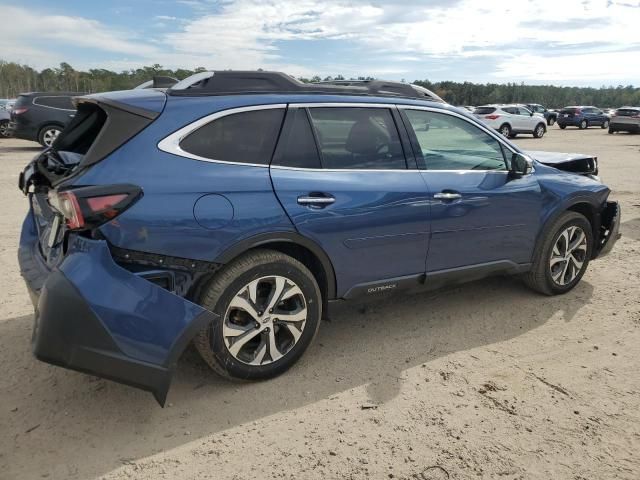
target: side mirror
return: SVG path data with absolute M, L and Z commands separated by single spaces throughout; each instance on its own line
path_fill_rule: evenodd
M 513 153 L 511 160 L 510 169 L 509 171 L 512 177 L 518 178 L 523 176 L 528 175 L 532 172 L 533 168 L 533 161 L 527 156 L 521 153 Z

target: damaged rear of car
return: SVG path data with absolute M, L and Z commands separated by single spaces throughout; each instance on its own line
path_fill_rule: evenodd
M 179 356 L 194 334 L 213 319 L 212 313 L 165 288 L 173 275 L 157 268 L 140 266 L 128 269 L 115 261 L 109 243 L 99 229 L 107 223 L 117 224 L 119 216 L 138 202 L 144 195 L 143 187 L 118 181 L 96 185 L 83 183 L 83 176 L 102 160 L 150 125 L 164 108 L 165 96 L 162 92 L 146 91 L 131 97 L 125 92 L 101 96 L 90 96 L 77 99 L 78 113 L 53 146 L 37 156 L 20 175 L 19 186 L 29 199 L 30 210 L 24 221 L 19 248 L 20 267 L 35 307 L 34 355 L 43 361 L 126 383 L 152 392 L 159 403 L 164 404 L 173 369 Z

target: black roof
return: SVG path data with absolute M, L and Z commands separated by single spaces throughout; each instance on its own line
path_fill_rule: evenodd
M 213 95 L 282 93 L 293 94 L 307 94 L 311 93 L 335 95 L 356 95 L 387 96 L 419 99 L 440 102 L 444 102 L 441 98 L 424 88 L 417 86 L 399 82 L 376 80 L 366 80 L 362 81 L 350 80 L 345 81 L 341 80 L 313 83 L 303 83 L 293 77 L 281 72 L 259 71 L 226 71 L 203 72 L 193 76 L 193 83 L 189 82 L 190 76 L 167 91 L 168 95 L 185 96 L 204 96 Z

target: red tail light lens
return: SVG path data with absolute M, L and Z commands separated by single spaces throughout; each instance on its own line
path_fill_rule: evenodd
M 15 115 L 19 115 L 24 113 L 28 111 L 28 108 L 23 107 L 21 108 L 13 108 L 15 109 L 11 110 L 11 113 Z
M 494 120 L 499 118 L 501 116 L 499 115 L 494 114 L 490 115 L 486 115 L 485 118 L 487 119 Z
M 49 192 L 49 204 L 65 218 L 67 226 L 70 230 L 85 230 L 95 228 L 115 218 L 132 205 L 141 197 L 142 191 L 139 187 L 132 185 L 112 185 L 108 186 L 83 187 L 59 192 L 53 191 Z

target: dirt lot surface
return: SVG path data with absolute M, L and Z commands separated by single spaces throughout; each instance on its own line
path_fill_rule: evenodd
M 595 153 L 600 157 L 601 175 L 623 205 L 623 236 L 610 256 L 592 263 L 581 285 L 565 296 L 549 298 L 530 292 L 515 279 L 497 278 L 438 292 L 363 305 L 334 305 L 330 322 L 324 322 L 316 341 L 298 365 L 277 380 L 250 384 L 232 384 L 212 375 L 191 349 L 183 355 L 164 410 L 145 392 L 37 362 L 30 353 L 32 309 L 17 267 L 16 254 L 20 224 L 28 204 L 16 188 L 18 172 L 37 151 L 33 143 L 0 139 L 0 190 L 2 210 L 0 217 L 0 365 L 0 479 L 138 478 L 143 479 L 353 478 L 450 479 L 640 479 L 640 141 L 640 135 L 608 135 L 600 129 L 562 131 L 554 126 L 542 140 L 517 139 L 525 149 Z

